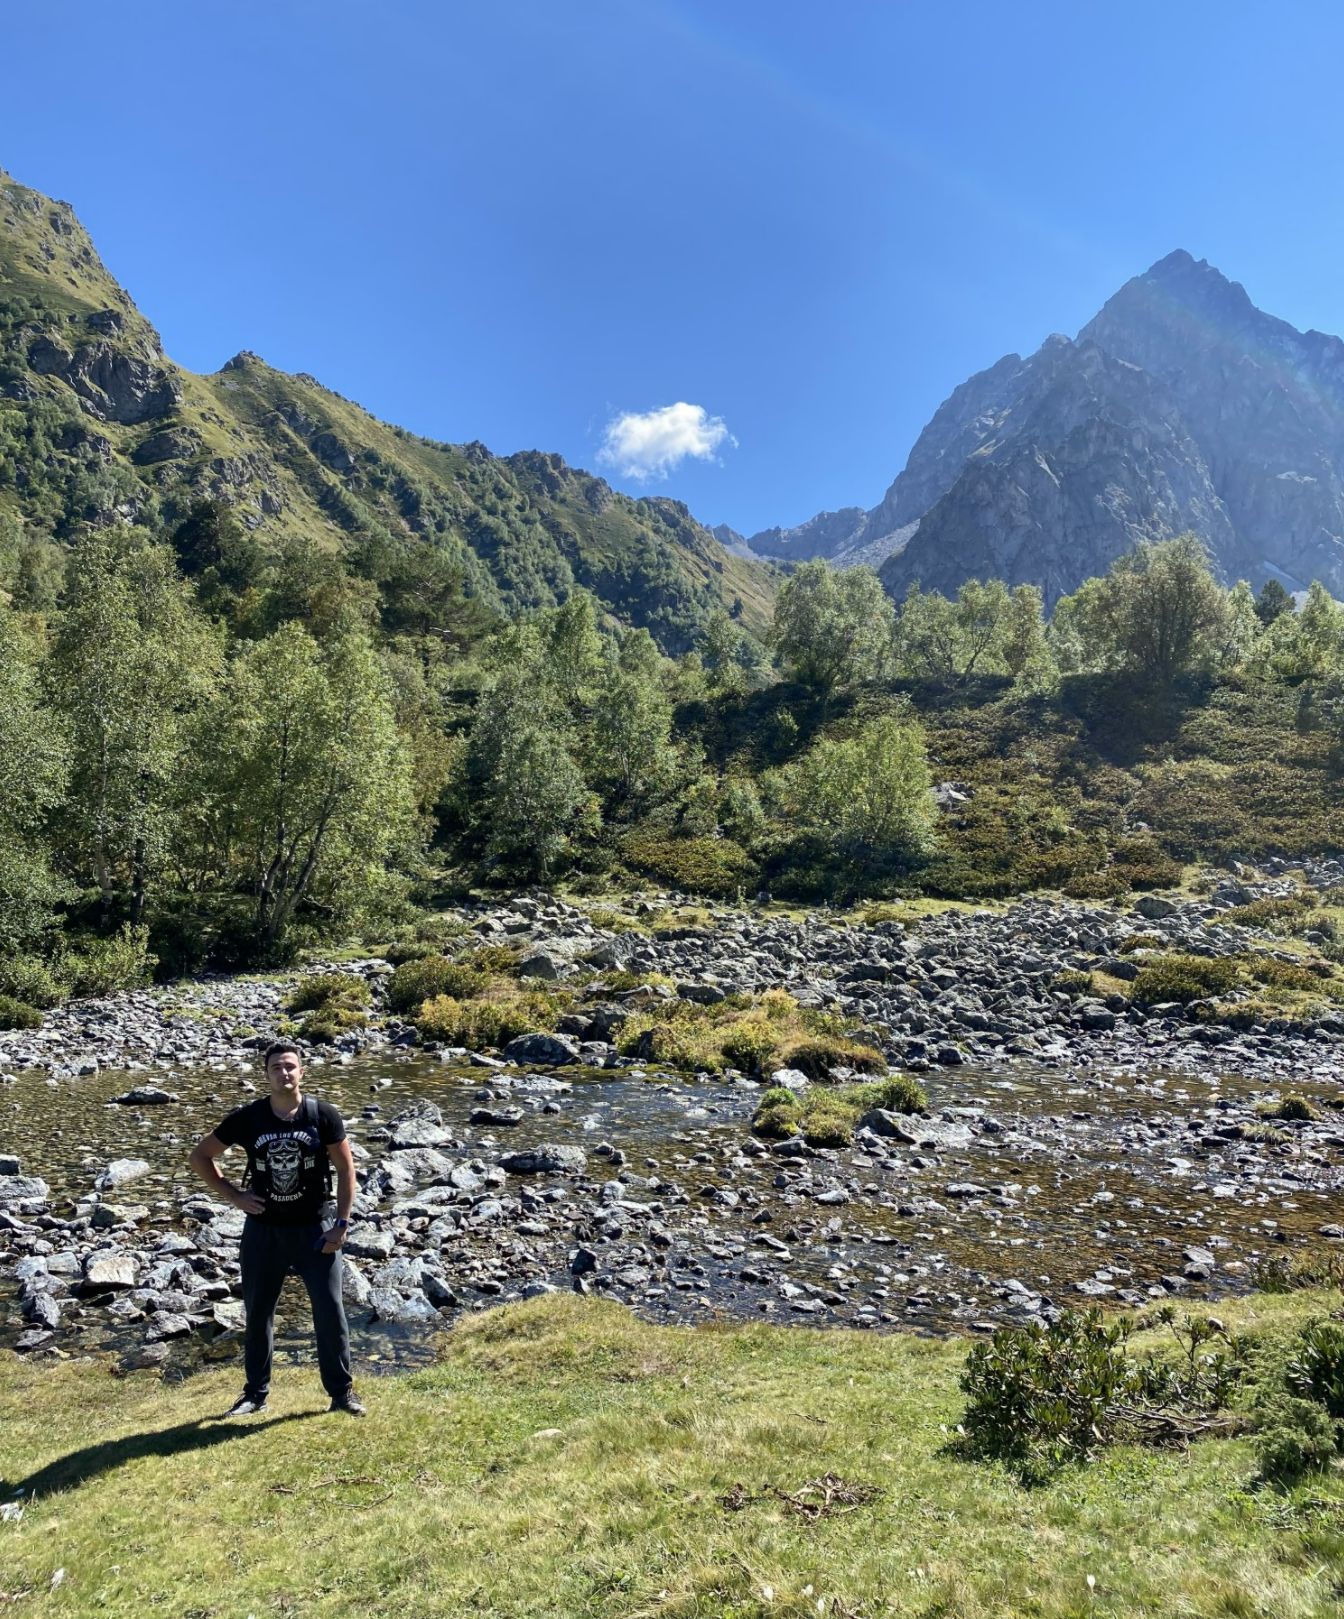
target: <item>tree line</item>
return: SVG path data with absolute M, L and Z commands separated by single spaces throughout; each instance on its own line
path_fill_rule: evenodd
M 877 887 L 917 868 L 939 841 L 921 707 L 932 693 L 1050 694 L 1072 679 L 1101 673 L 1138 692 L 1211 677 L 1294 683 L 1344 669 L 1344 609 L 1314 584 L 1300 609 L 1280 586 L 1222 588 L 1192 537 L 1140 546 L 1046 613 L 1037 588 L 972 580 L 952 598 L 914 588 L 898 607 L 869 568 L 836 571 L 820 560 L 799 566 L 779 591 L 769 644 L 758 643 L 722 610 L 705 618 L 694 651 L 668 659 L 646 631 L 613 623 L 582 590 L 557 607 L 504 621 L 479 608 L 448 564 L 420 542 L 359 568 L 313 544 L 269 556 L 226 507 L 205 504 L 171 529 L 101 528 L 58 555 L 0 519 L 0 992 L 38 1003 L 159 961 L 164 972 L 275 962 L 322 938 L 394 932 L 418 902 L 466 881 L 605 880 L 641 870 L 690 889 L 731 893 L 785 854 L 819 889 Z M 768 694 L 769 736 L 751 734 Z

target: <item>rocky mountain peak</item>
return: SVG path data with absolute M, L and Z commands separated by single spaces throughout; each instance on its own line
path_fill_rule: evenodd
M 1041 585 L 1049 602 L 1105 568 L 1138 540 L 1195 531 L 1229 580 L 1244 575 L 1257 585 L 1272 576 L 1297 589 L 1316 578 L 1344 596 L 1344 341 L 1295 327 L 1256 308 L 1244 287 L 1180 248 L 1124 284 L 1074 339 L 1055 332 L 1027 359 L 1011 353 L 959 386 L 937 410 L 878 507 L 825 513 L 791 530 L 769 529 L 747 541 L 753 551 L 876 563 L 891 593 L 901 597 L 913 582 L 950 591 L 969 578 L 990 575 Z

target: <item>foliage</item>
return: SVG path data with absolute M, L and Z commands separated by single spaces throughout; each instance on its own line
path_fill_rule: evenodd
M 934 811 L 923 731 L 918 723 L 885 716 L 869 723 L 857 735 L 845 740 L 822 740 L 799 759 L 766 777 L 767 800 L 773 817 L 793 830 L 811 831 L 820 836 L 832 857 L 847 866 L 873 862 L 913 862 L 932 848 Z
M 148 928 L 127 923 L 111 936 L 67 936 L 53 965 L 54 975 L 64 984 L 67 993 L 76 997 L 103 997 L 148 984 L 158 960 L 150 950 Z
M 1319 1113 L 1305 1098 L 1295 1095 L 1287 1095 L 1275 1104 L 1263 1106 L 1257 1110 L 1261 1118 L 1284 1121 L 1309 1122 L 1319 1118 Z
M 415 1023 L 423 1039 L 476 1050 L 502 1046 L 524 1033 L 549 1031 L 554 1028 L 562 1009 L 562 1002 L 543 992 L 529 992 L 505 999 L 459 999 L 445 994 L 432 997 L 421 1004 Z
M 44 701 L 39 679 L 40 641 L 0 596 L 0 790 L 0 951 L 19 951 L 49 929 L 55 918 L 54 908 L 68 893 L 51 868 L 45 818 L 65 801 L 69 763 L 68 740 L 63 726 Z
M 1187 1317 L 1179 1328 L 1170 1309 L 1162 1317 L 1175 1332 L 1182 1356 L 1176 1366 L 1152 1356 L 1140 1362 L 1127 1352 L 1134 1325 L 1125 1319 L 1107 1323 L 1096 1310 L 1066 1311 L 1050 1324 L 1001 1329 L 971 1348 L 960 1383 L 968 1400 L 963 1421 L 970 1453 L 1005 1458 L 1017 1465 L 1028 1480 L 1043 1481 L 1068 1463 L 1086 1460 L 1097 1448 L 1122 1441 L 1181 1442 L 1205 1418 L 1226 1408 L 1242 1375 L 1242 1350 L 1235 1342 L 1210 1350 L 1220 1331 L 1213 1322 Z
M 196 769 L 182 839 L 184 859 L 191 859 L 196 883 L 253 895 L 257 932 L 265 947 L 274 950 L 302 906 L 320 905 L 329 914 L 351 913 L 380 890 L 390 863 L 414 844 L 414 806 L 410 752 L 396 726 L 389 682 L 365 636 L 352 629 L 321 646 L 299 625 L 290 623 L 237 656 L 196 731 Z
M 1115 562 L 1106 577 L 1090 580 L 1057 605 L 1050 631 L 1052 645 L 1065 669 L 1117 669 L 1156 686 L 1166 685 L 1215 656 L 1228 618 L 1226 598 L 1214 579 L 1206 553 L 1194 535 L 1156 543 L 1142 542 Z
M 1226 993 L 1240 982 L 1242 974 L 1239 964 L 1231 958 L 1213 958 L 1181 954 L 1174 954 L 1166 957 L 1144 961 L 1137 977 L 1130 986 L 1131 999 L 1141 1005 L 1175 1002 L 1186 1003 L 1206 997 Z
M 395 1013 L 413 1012 L 425 1001 L 441 996 L 450 996 L 459 1000 L 467 999 L 479 993 L 487 981 L 487 971 L 466 964 L 451 961 L 440 954 L 412 959 L 398 966 L 387 981 L 386 992 L 388 1009 Z
M 1000 580 L 970 580 L 960 587 L 954 602 L 935 592 L 926 594 L 916 584 L 908 592 L 893 629 L 893 654 L 897 671 L 913 680 L 960 684 L 979 674 L 1003 674 L 1014 680 L 1047 677 L 1050 665 L 1041 591 L 1034 585 L 1021 585 L 1011 590 Z
M 774 607 L 774 644 L 783 663 L 801 684 L 827 695 L 843 685 L 874 678 L 881 672 L 893 619 L 893 608 L 873 570 L 861 566 L 837 572 L 823 558 L 803 563 L 779 590 Z
M 43 1015 L 41 1011 L 7 994 L 0 994 L 0 1030 L 17 1031 L 36 1029 L 42 1025 Z
M 369 987 L 363 978 L 354 974 L 329 973 L 301 978 L 284 1002 L 288 1011 L 298 1012 L 322 1009 L 334 1006 L 356 1009 L 368 1007 L 370 999 Z
M 58 1004 L 69 992 L 69 985 L 57 975 L 49 961 L 34 955 L 14 954 L 0 957 L 0 993 L 41 1009 L 48 1009 Z
M 1056 974 L 1052 981 L 1052 988 L 1074 997 L 1091 995 L 1093 991 L 1093 974 L 1083 971 L 1067 970 Z

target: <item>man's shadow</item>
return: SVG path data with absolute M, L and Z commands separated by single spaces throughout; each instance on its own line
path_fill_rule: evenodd
M 208 1449 L 285 1423 L 321 1414 L 314 1410 L 277 1416 L 261 1422 L 226 1423 L 218 1419 L 198 1419 L 159 1430 L 133 1434 L 91 1445 L 52 1461 L 28 1477 L 13 1484 L 0 1480 L 0 1488 L 12 1495 L 21 1493 L 28 1500 L 51 1492 L 75 1488 L 132 1461 L 148 1456 L 168 1457 L 190 1451 Z

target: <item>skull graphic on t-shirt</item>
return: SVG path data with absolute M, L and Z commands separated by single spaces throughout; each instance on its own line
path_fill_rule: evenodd
M 298 1191 L 303 1148 L 299 1139 L 292 1135 L 275 1138 L 266 1147 L 271 1195 L 281 1197 L 293 1196 Z

